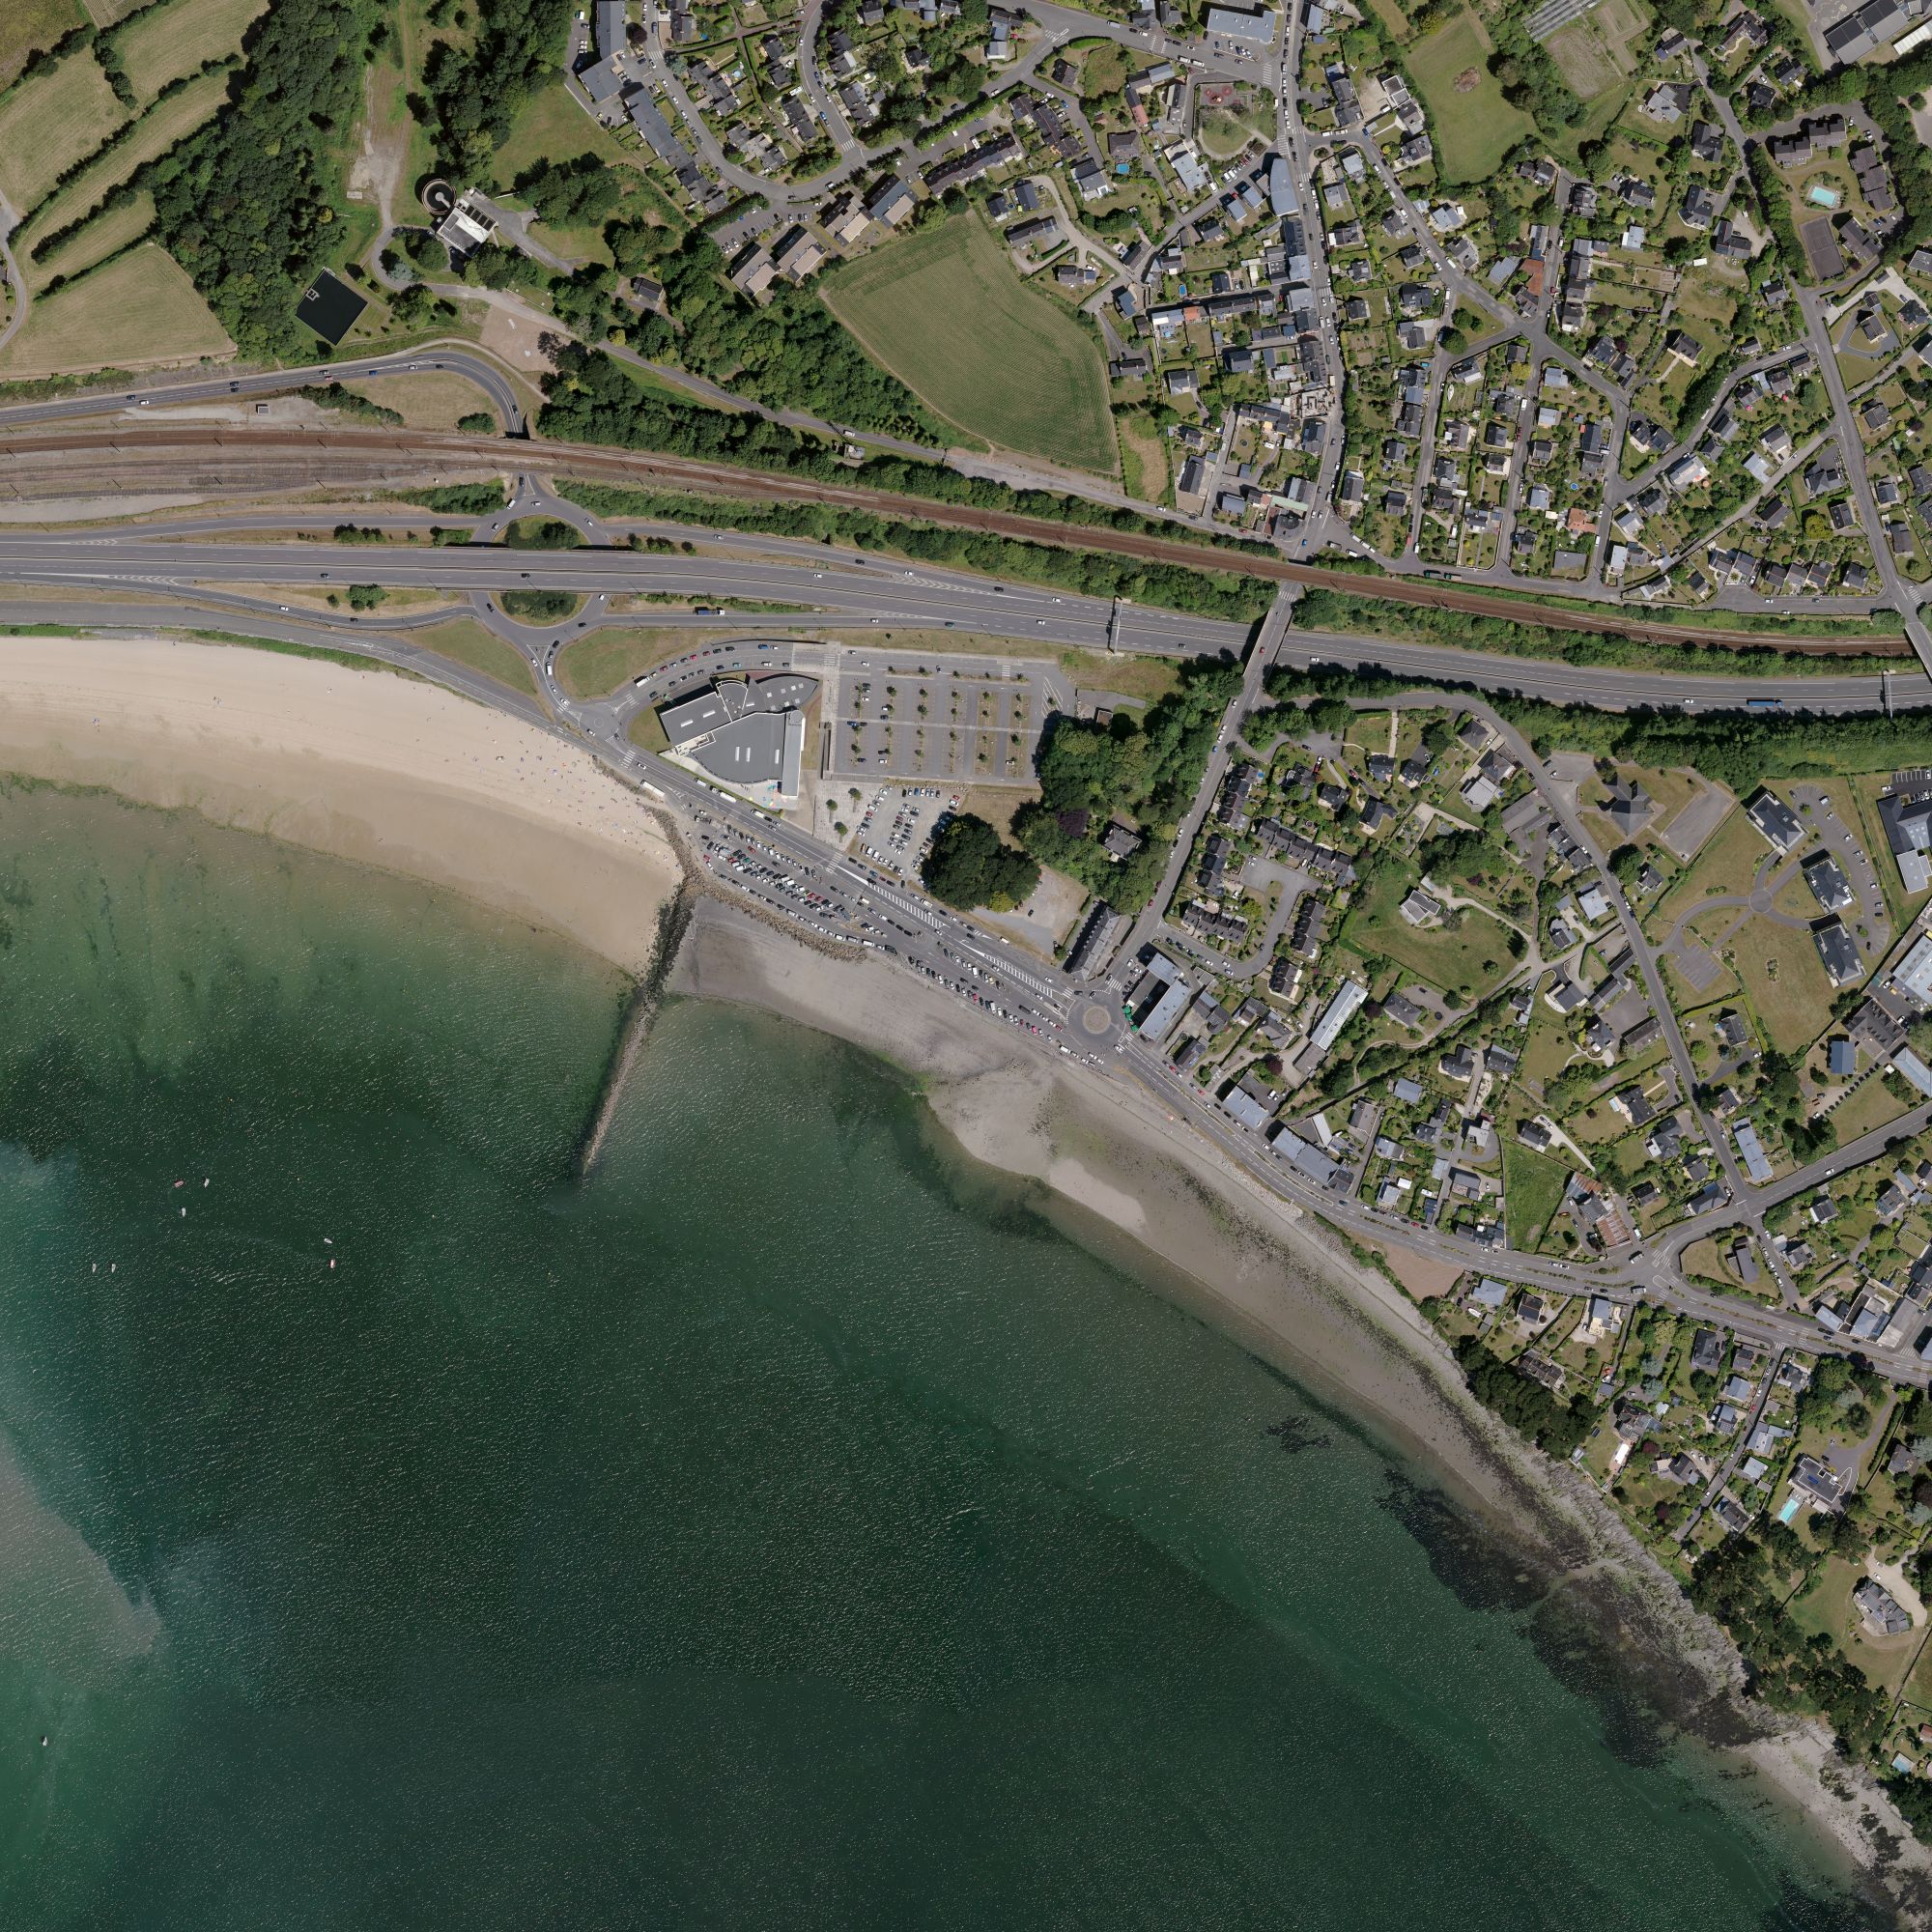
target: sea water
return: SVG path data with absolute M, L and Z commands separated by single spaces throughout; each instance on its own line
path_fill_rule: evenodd
M 582 953 L 423 889 L 109 799 L 16 789 L 0 809 L 0 1925 L 169 1928 L 638 1926 L 1478 1928 L 1824 1927 L 1874 1924 L 1791 1824 L 1669 1744 L 1604 1659 L 1559 1654 L 1519 1563 L 1377 1437 L 1051 1227 L 1033 1199 L 956 1154 L 890 1068 L 813 1034 L 730 1009 L 673 1004 L 639 1062 L 597 1170 L 580 1181 L 571 1160 L 615 1037 L 623 988 Z

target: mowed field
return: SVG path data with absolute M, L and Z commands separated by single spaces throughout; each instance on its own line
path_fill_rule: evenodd
M 1507 102 L 1486 65 L 1491 48 L 1474 16 L 1465 10 L 1448 24 L 1416 43 L 1406 54 L 1408 69 L 1433 117 L 1440 145 L 1443 179 L 1448 184 L 1481 180 L 1492 173 L 1512 145 L 1534 129 L 1530 120 Z M 1474 81 L 1463 90 L 1457 83 L 1471 74 Z
M 107 367 L 142 367 L 228 355 L 233 345 L 185 274 L 164 250 L 150 242 L 48 297 L 34 302 L 19 332 L 0 355 L 0 376 L 53 375 Z
M 118 39 L 123 64 L 143 102 L 151 99 L 175 79 L 197 71 L 209 60 L 239 52 L 247 26 L 265 8 L 268 0 L 173 0 L 171 5 L 150 8 Z
M 1092 472 L 1113 474 L 1117 462 L 1100 346 L 1069 314 L 1018 277 L 995 231 L 976 215 L 953 218 L 879 249 L 832 278 L 823 290 L 830 308 L 876 358 L 952 423 L 998 445 Z
M 0 5 L 0 87 L 11 81 L 32 53 L 54 43 L 66 33 L 91 16 L 83 13 L 77 0 L 4 0 Z
M 89 154 L 128 118 L 91 54 L 83 49 L 22 84 L 0 107 L 0 190 L 18 213 L 34 207 L 64 170 Z
M 156 210 L 148 193 L 140 192 L 128 203 L 94 219 L 38 262 L 22 265 L 33 290 L 43 287 L 56 276 L 73 278 L 145 234 L 154 221 Z

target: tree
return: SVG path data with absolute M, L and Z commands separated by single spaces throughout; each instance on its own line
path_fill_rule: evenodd
M 972 813 L 955 815 L 935 834 L 922 866 L 922 880 L 929 892 L 950 904 L 965 909 L 984 905 L 995 911 L 1009 910 L 1026 900 L 1037 884 L 1040 868 L 1037 860 L 1016 847 L 1005 844 L 993 825 Z

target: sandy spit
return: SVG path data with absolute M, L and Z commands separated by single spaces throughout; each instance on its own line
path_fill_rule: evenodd
M 1035 1180 L 1161 1259 L 1166 1288 L 1254 1352 L 1378 1426 L 1555 1579 L 1551 1601 L 1590 1623 L 1636 1670 L 1656 1710 L 1719 1751 L 1726 1775 L 1750 1783 L 1786 1815 L 1801 1811 L 1909 1926 L 1932 1926 L 1932 1861 L 1867 1774 L 1838 1762 L 1823 1726 L 1780 1720 L 1740 1698 L 1741 1661 L 1720 1629 L 1700 1617 L 1590 1482 L 1532 1451 L 1469 1399 L 1445 1347 L 1407 1294 L 1171 1121 L 1135 1083 L 1037 1049 L 880 961 L 826 957 L 713 897 L 700 899 L 668 983 L 672 993 L 755 1006 L 855 1042 L 915 1074 L 938 1121 L 977 1159 Z M 1398 1250 L 1388 1257 L 1395 1273 L 1425 1293 L 1444 1287 L 1434 1265 Z
M 650 811 L 584 752 L 423 681 L 300 657 L 233 646 L 152 639 L 0 638 L 0 770 L 65 784 L 101 787 L 145 805 L 193 809 L 212 820 L 450 888 L 497 912 L 565 934 L 625 970 L 641 971 L 653 954 L 660 908 L 678 886 L 679 863 Z

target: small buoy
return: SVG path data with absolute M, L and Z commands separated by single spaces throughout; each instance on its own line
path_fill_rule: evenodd
M 182 1219 L 185 1217 L 187 1211 L 185 1207 L 180 1211 Z
M 41 1740 L 41 1744 L 43 1748 L 48 1747 L 49 1739 L 47 1735 L 43 1734 Z
M 330 1269 L 333 1270 L 336 1265 L 335 1260 L 331 1258 L 328 1264 Z
M 203 1183 L 204 1188 L 207 1188 L 210 1184 L 209 1179 L 205 1177 Z

